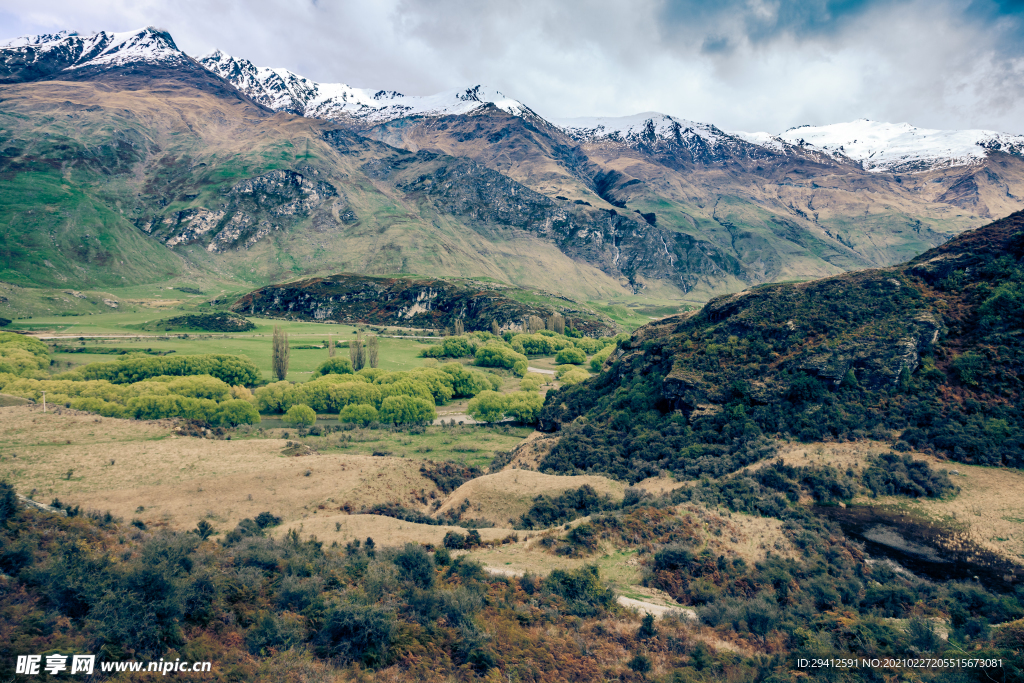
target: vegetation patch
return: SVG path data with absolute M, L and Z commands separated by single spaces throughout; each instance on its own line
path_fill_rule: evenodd
M 231 313 L 206 313 L 184 315 L 160 320 L 137 326 L 140 330 L 155 331 L 177 331 L 181 330 L 215 332 L 242 332 L 256 329 L 256 325 L 244 317 Z

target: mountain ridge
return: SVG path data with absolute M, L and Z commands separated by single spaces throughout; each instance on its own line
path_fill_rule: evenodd
M 123 271 L 127 280 L 181 268 L 200 268 L 263 286 L 272 280 L 350 272 L 374 275 L 414 271 L 429 277 L 463 275 L 534 284 L 587 299 L 645 296 L 694 302 L 770 281 L 813 278 L 904 261 L 968 228 L 1023 207 L 1024 160 L 1001 142 L 964 166 L 945 166 L 903 174 L 874 172 L 827 145 L 800 145 L 765 137 L 759 146 L 711 125 L 655 114 L 589 120 L 568 128 L 489 88 L 470 88 L 424 98 L 337 86 L 351 101 L 333 100 L 313 83 L 282 69 L 263 69 L 216 52 L 202 58 L 220 63 L 223 77 L 181 52 L 165 32 L 151 29 L 85 37 L 64 33 L 7 42 L 0 50 L 4 126 L 0 135 L 0 172 L 10 179 L 0 260 L 12 281 L 63 284 L 58 274 L 110 278 L 111 271 L 93 272 L 105 252 L 118 267 L 143 250 L 164 265 Z M 83 192 L 97 212 L 83 224 L 79 204 L 64 208 L 55 222 L 37 213 L 44 195 L 61 204 L 65 186 Z M 90 235 L 98 234 L 110 245 L 133 244 L 128 251 L 93 248 Z M 300 116 L 307 107 L 339 114 L 331 120 Z M 32 248 L 43 234 L 62 233 Z

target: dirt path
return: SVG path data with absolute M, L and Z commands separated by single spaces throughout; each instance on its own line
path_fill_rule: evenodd
M 616 601 L 622 606 L 651 614 L 657 619 L 661 619 L 666 615 L 672 613 L 679 613 L 686 619 L 693 622 L 697 621 L 697 616 L 696 611 L 691 608 L 667 606 L 639 600 L 623 596 L 619 596 Z
M 551 370 L 532 367 L 528 366 L 527 370 L 530 372 L 549 375 L 555 375 L 556 373 L 555 371 Z

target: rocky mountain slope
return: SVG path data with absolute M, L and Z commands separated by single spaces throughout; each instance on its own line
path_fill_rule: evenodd
M 578 307 L 571 300 L 535 294 L 531 303 L 518 302 L 510 288 L 456 280 L 428 280 L 405 278 L 379 278 L 355 275 L 338 274 L 325 278 L 316 278 L 265 287 L 244 296 L 231 307 L 242 314 L 346 323 L 355 322 L 453 330 L 456 320 L 462 321 L 467 331 L 491 331 L 492 322 L 496 322 L 502 330 L 525 329 L 525 321 L 530 315 L 546 318 L 557 311 L 567 319 L 567 326 L 593 337 L 613 335 L 617 329 L 611 320 Z M 538 299 L 547 299 L 553 303 L 541 303 Z
M 541 421 L 547 430 L 561 429 L 563 437 L 542 466 L 561 471 L 596 470 L 637 481 L 664 468 L 689 476 L 724 474 L 772 453 L 765 436 L 786 435 L 806 441 L 853 440 L 869 436 L 890 441 L 898 450 L 925 449 L 968 463 L 1024 467 L 1024 383 L 1024 346 L 1020 343 L 1024 315 L 1024 211 L 963 235 L 904 264 L 883 269 L 867 270 L 801 284 L 774 284 L 711 300 L 698 315 L 670 317 L 640 329 L 614 353 L 601 377 L 548 395 Z
M 280 69 L 260 69 L 245 60 L 215 54 L 200 61 L 250 95 L 272 107 L 336 121 L 396 147 L 413 151 L 428 150 L 471 158 L 547 196 L 632 212 L 652 224 L 692 237 L 721 260 L 733 260 L 737 267 L 716 272 L 705 271 L 669 281 L 682 291 L 698 297 L 735 286 L 783 279 L 818 277 L 853 269 L 897 263 L 939 244 L 960 231 L 1021 208 L 1024 191 L 1023 137 L 984 131 L 938 131 L 865 121 L 813 128 L 805 126 L 779 134 L 725 132 L 715 126 L 652 112 L 624 117 L 545 120 L 523 104 L 481 86 L 465 90 L 487 96 L 457 99 L 452 93 L 406 100 L 411 103 L 405 114 L 391 105 L 396 93 L 365 90 L 356 98 L 348 86 L 315 84 Z M 303 91 L 277 100 L 263 93 L 280 92 L 297 78 L 305 84 Z M 661 258 L 674 259 L 670 249 Z
M 0 47 L 0 171 L 6 181 L 0 195 L 0 278 L 23 284 L 133 283 L 200 271 L 256 283 L 341 272 L 489 277 L 594 300 L 642 294 L 691 301 L 765 282 L 812 278 L 903 261 L 992 216 L 1019 210 L 1024 192 L 1024 166 L 1017 137 L 975 132 L 951 133 L 860 124 L 815 132 L 801 128 L 779 136 L 726 133 L 715 126 L 659 115 L 549 122 L 518 101 L 481 86 L 425 97 L 312 82 L 286 70 L 265 68 L 216 52 L 193 61 L 161 30 L 83 36 L 67 33 L 18 39 Z

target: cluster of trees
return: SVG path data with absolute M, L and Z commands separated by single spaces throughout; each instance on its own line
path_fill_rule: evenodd
M 35 338 L 8 332 L 0 332 L 0 375 L 8 374 L 20 377 L 26 377 L 45 378 L 50 364 L 49 350 L 45 344 Z
M 0 375 L 0 392 L 40 401 L 44 391 L 48 402 L 111 417 L 142 419 L 156 419 L 178 417 L 205 422 L 213 426 L 234 426 L 240 424 L 255 424 L 261 421 L 247 388 L 231 385 L 211 375 L 185 376 L 158 376 L 128 384 L 115 384 L 107 380 L 79 380 L 63 379 L 41 380 L 16 377 L 12 375 Z
M 129 384 L 160 376 L 183 376 L 210 375 L 230 385 L 250 387 L 258 385 L 263 379 L 259 370 L 249 359 L 233 355 L 211 354 L 179 355 L 167 357 L 128 357 L 114 361 L 93 363 L 59 375 L 56 379 L 85 380 L 105 380 L 115 384 Z
M 518 529 L 543 529 L 564 523 L 602 511 L 621 508 L 621 504 L 612 500 L 609 496 L 599 494 L 591 485 L 584 485 L 574 489 L 567 490 L 558 495 L 542 494 L 535 497 L 530 509 L 520 517 L 516 525 Z
M 454 398 L 467 398 L 501 387 L 501 378 L 455 363 L 449 363 L 434 367 L 392 372 L 370 367 L 355 371 L 349 359 L 335 357 L 327 360 L 316 369 L 311 380 L 303 383 L 281 381 L 256 389 L 254 399 L 261 413 L 288 413 L 296 406 L 306 406 L 314 413 L 338 414 L 340 419 L 346 422 L 366 424 L 373 422 L 392 423 L 425 423 L 436 419 L 435 406 L 444 404 Z
M 506 332 L 501 336 L 485 332 L 476 332 L 464 335 L 445 338 L 440 344 L 432 345 L 420 352 L 423 357 L 442 358 L 480 357 L 479 352 L 485 348 L 500 348 L 522 356 L 539 355 L 547 356 L 562 353 L 566 363 L 585 364 L 587 355 L 603 353 L 601 364 L 621 340 L 629 338 L 627 333 L 598 339 L 583 337 L 571 337 L 553 330 L 542 328 L 538 331 L 527 333 Z M 490 352 L 483 357 L 489 360 L 494 356 L 505 357 L 495 352 Z M 499 365 L 511 369 L 514 365 L 514 360 Z
M 483 422 L 493 423 L 507 418 L 527 424 L 536 424 L 543 404 L 543 398 L 534 391 L 520 391 L 503 394 L 496 391 L 483 391 L 471 400 L 468 405 L 468 413 L 473 419 Z

